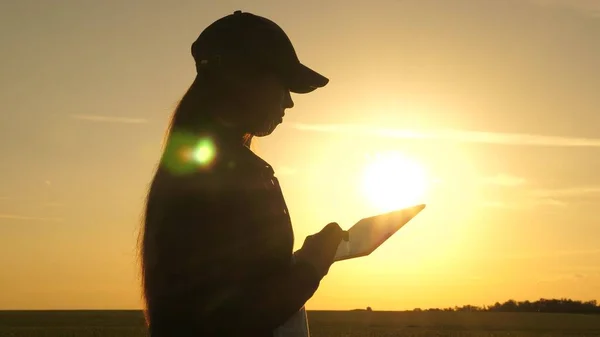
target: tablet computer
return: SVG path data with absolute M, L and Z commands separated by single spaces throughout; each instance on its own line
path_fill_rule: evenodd
M 389 238 L 425 208 L 425 204 L 421 204 L 398 210 L 361 219 L 347 231 L 348 235 L 347 240 L 341 242 L 335 256 L 334 261 L 340 261 L 369 255 L 380 246 Z

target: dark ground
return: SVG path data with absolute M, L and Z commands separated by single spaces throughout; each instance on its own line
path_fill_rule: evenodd
M 517 313 L 474 312 L 417 312 L 309 311 L 311 335 L 315 337 L 348 336 L 475 336 L 600 336 L 600 315 L 561 314 Z M 0 311 L 0 337 L 130 337 L 145 336 L 144 321 L 141 311 Z

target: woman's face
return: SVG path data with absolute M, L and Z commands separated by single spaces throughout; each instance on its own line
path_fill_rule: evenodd
M 236 118 L 237 122 L 236 124 L 246 132 L 258 137 L 266 136 L 272 133 L 279 124 L 283 122 L 283 118 L 285 114 L 285 110 L 294 106 L 289 89 L 283 83 L 277 76 L 270 74 L 261 74 L 263 75 L 245 77 L 239 80 L 236 86 L 234 95 L 236 98 L 236 109 L 239 114 Z

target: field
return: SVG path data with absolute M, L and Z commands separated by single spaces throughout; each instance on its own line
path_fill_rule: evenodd
M 345 312 L 309 311 L 311 335 L 315 337 L 352 336 L 362 337 L 407 336 L 446 336 L 450 337 L 485 336 L 491 337 L 510 336 L 600 336 L 600 315 L 552 314 L 520 313 L 464 312 L 369 312 L 363 311 Z M 0 337 L 131 337 L 146 336 L 143 318 L 140 311 L 0 311 Z

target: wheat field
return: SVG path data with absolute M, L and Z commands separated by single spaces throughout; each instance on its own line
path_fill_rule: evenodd
M 600 336 L 600 315 L 513 313 L 476 312 L 376 312 L 357 311 L 351 312 L 313 311 L 308 313 L 312 337 L 364 337 L 421 336 L 474 337 L 478 336 L 495 337 L 509 336 L 513 337 L 528 336 Z M 140 311 L 2 311 L 0 315 L 0 337 L 139 337 L 146 336 L 143 317 Z

